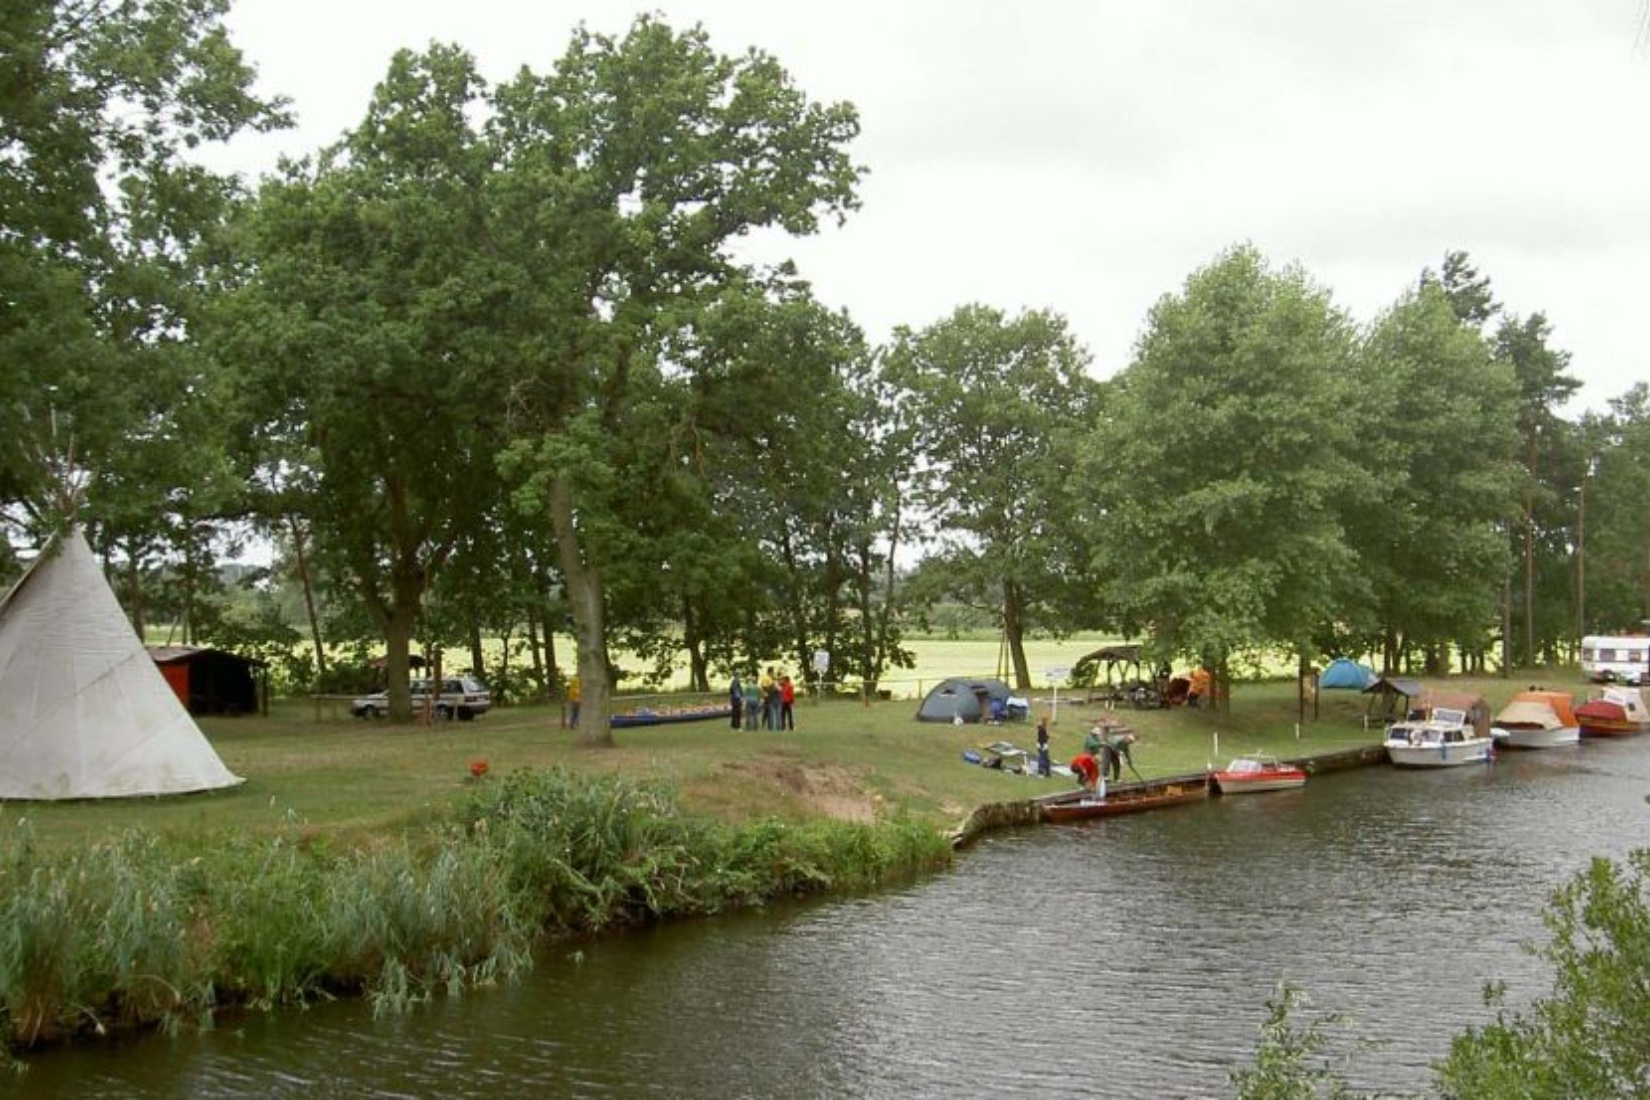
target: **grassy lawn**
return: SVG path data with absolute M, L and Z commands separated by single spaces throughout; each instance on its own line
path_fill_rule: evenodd
M 348 843 L 369 842 L 441 816 L 474 789 L 470 762 L 484 759 L 494 779 L 517 769 L 561 766 L 578 771 L 666 779 L 678 789 L 684 809 L 730 820 L 773 818 L 798 821 L 824 815 L 861 819 L 897 811 L 948 829 L 980 803 L 1013 800 L 1055 789 L 1066 780 L 1038 780 L 975 767 L 961 760 L 966 748 L 1000 739 L 1034 747 L 1034 723 L 957 726 L 916 722 L 914 698 L 888 701 L 798 700 L 796 732 L 733 731 L 721 720 L 615 731 L 615 749 L 580 749 L 552 707 L 498 709 L 476 721 L 402 727 L 316 713 L 307 702 L 279 703 L 269 718 L 203 719 L 200 723 L 228 767 L 248 781 L 235 790 L 182 797 L 71 803 L 14 803 L 3 807 L 7 827 L 26 817 L 48 846 L 113 835 L 134 827 L 174 835 L 271 828 L 295 820 L 309 833 Z M 1287 757 L 1373 744 L 1380 730 L 1363 726 L 1365 699 L 1356 693 L 1325 692 L 1317 719 L 1298 726 L 1293 681 L 1238 684 L 1229 717 L 1205 710 L 1115 711 L 1110 716 L 1136 728 L 1135 764 L 1147 777 L 1196 771 L 1242 751 L 1264 750 Z M 1055 761 L 1068 761 L 1103 708 L 1062 699 L 1051 731 Z M 1526 675 L 1515 679 L 1450 680 L 1449 688 L 1481 691 L 1494 709 L 1533 680 L 1582 691 L 1578 676 Z M 994 649 L 990 642 L 948 644 L 934 666 L 962 666 L 972 644 Z M 1033 691 L 1035 713 L 1050 709 L 1049 692 Z

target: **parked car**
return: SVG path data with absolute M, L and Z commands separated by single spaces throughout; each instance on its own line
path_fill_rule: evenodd
M 456 716 L 461 721 L 472 720 L 490 709 L 490 694 L 486 685 L 473 676 L 443 678 L 433 701 L 433 714 L 439 720 L 448 720 Z M 353 716 L 370 719 L 389 714 L 388 692 L 382 691 L 356 698 L 351 702 L 350 711 Z M 411 682 L 411 700 L 414 713 L 420 712 L 430 701 L 432 683 L 431 679 L 416 679 Z

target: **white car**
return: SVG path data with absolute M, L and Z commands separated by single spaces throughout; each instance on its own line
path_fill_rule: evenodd
M 444 678 L 433 702 L 433 714 L 439 720 L 449 720 L 455 717 L 462 721 L 472 720 L 490 709 L 490 694 L 486 685 L 473 676 Z M 389 714 L 388 692 L 377 692 L 354 699 L 349 708 L 353 716 L 370 719 Z M 410 684 L 412 709 L 416 715 L 429 703 L 432 681 L 428 679 L 416 679 Z

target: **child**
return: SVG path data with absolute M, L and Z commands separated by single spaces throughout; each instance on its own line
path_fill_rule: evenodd
M 1045 714 L 1040 716 L 1036 730 L 1037 748 L 1037 774 L 1041 777 L 1049 777 L 1051 773 L 1051 764 L 1049 750 L 1049 736 L 1047 728 L 1049 717 Z

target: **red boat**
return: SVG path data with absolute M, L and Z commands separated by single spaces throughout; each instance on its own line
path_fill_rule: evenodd
M 1050 822 L 1067 822 L 1132 813 L 1207 799 L 1210 789 L 1207 781 L 1201 778 L 1196 780 L 1175 781 L 1149 787 L 1114 788 L 1098 801 L 1089 791 L 1075 791 L 1041 803 L 1043 814 Z
M 1298 767 L 1280 762 L 1269 754 L 1255 753 L 1233 759 L 1225 770 L 1212 772 L 1211 779 L 1220 794 L 1224 795 L 1300 788 L 1306 784 L 1307 773 Z
M 1611 686 L 1606 688 L 1597 696 L 1574 708 L 1582 737 L 1618 737 L 1650 732 L 1650 711 L 1646 707 L 1640 691 L 1636 688 Z

